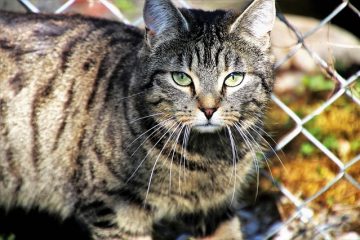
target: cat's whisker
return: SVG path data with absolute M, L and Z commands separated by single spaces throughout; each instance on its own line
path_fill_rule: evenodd
M 134 120 L 130 121 L 130 123 L 133 123 L 137 121 L 152 117 L 166 114 L 164 113 L 156 113 L 154 114 L 153 114 L 146 116 L 138 118 Z
M 144 203 L 145 202 L 146 202 L 150 189 L 151 184 L 154 171 L 163 151 L 171 138 L 181 124 L 182 123 L 176 123 L 170 127 L 166 133 L 168 133 L 174 126 L 175 128 L 166 141 L 160 152 L 157 157 L 155 161 L 149 178 L 147 191 L 146 194 Z
M 252 126 L 250 124 L 246 124 L 246 128 L 247 127 L 254 131 L 255 133 L 261 137 L 265 144 L 269 147 L 276 157 L 277 159 L 280 163 L 286 172 L 287 170 L 281 159 L 277 153 L 277 152 L 271 145 L 263 136 L 263 135 L 256 130 L 257 129 L 263 133 L 272 140 L 273 143 L 277 144 L 275 140 L 265 131 L 260 127 L 256 125 Z M 263 123 L 260 118 L 256 118 L 256 120 L 263 124 Z
M 172 146 L 172 155 L 170 166 L 169 175 L 169 192 L 171 191 L 172 175 L 172 169 L 173 161 L 176 149 L 176 145 L 178 144 L 178 141 L 182 132 L 186 125 L 182 125 L 178 135 L 177 136 Z M 169 152 L 170 154 L 171 152 L 171 151 Z
M 254 127 L 255 127 L 268 137 L 272 142 L 273 144 L 278 145 L 278 144 L 271 135 L 266 132 L 263 128 L 258 126 L 259 125 L 254 125 Z M 258 121 L 261 125 L 265 125 L 264 124 L 263 120 L 259 117 L 256 117 L 255 119 L 257 123 Z M 279 150 L 277 150 L 283 153 L 284 154 L 283 150 L 281 149 Z M 275 152 L 277 152 L 276 149 Z M 283 166 L 284 168 L 286 167 L 284 166 Z M 281 164 L 283 165 L 282 162 Z
M 236 148 L 230 127 L 228 125 L 227 128 L 229 135 L 232 151 L 232 155 L 233 155 L 232 159 L 233 165 L 233 171 L 230 179 L 230 181 L 233 176 L 234 178 L 233 192 L 230 204 L 231 206 L 233 202 L 235 197 L 236 189 L 237 172 L 237 168 L 236 164 L 237 160 L 237 152 Z
M 132 144 L 143 136 L 147 133 L 153 130 L 144 140 L 136 149 L 131 155 L 130 157 L 132 157 L 137 151 L 147 140 L 148 139 L 152 136 L 157 132 L 163 128 L 166 128 L 160 124 L 163 124 L 168 122 L 173 118 L 171 117 L 155 125 L 140 135 L 129 144 L 127 148 L 129 149 Z
M 287 170 L 285 166 L 282 161 L 278 155 L 276 151 L 266 139 L 256 130 L 257 129 L 258 129 L 262 131 L 262 132 L 267 134 L 264 130 L 259 127 L 255 125 L 255 126 L 253 127 L 251 126 L 249 126 L 250 128 L 251 129 L 262 138 L 266 145 L 269 147 L 276 157 L 281 164 L 283 168 L 284 168 L 286 172 Z M 256 127 L 256 128 L 255 130 L 255 128 L 254 127 Z M 270 137 L 269 134 L 268 136 Z
M 270 148 L 271 150 L 274 154 L 286 172 L 287 170 L 287 169 L 283 162 L 277 153 L 277 152 L 265 138 L 259 133 L 254 129 L 252 128 L 253 131 L 257 132 L 257 135 L 258 133 Z M 265 134 L 271 139 L 273 143 L 277 144 L 275 140 L 265 131 L 261 128 L 255 125 L 256 129 L 260 130 L 261 132 Z M 281 151 L 282 153 L 282 150 Z
M 184 146 L 183 152 L 184 166 L 184 180 L 186 177 L 186 159 L 187 161 L 186 156 L 186 151 L 188 144 L 188 143 L 190 136 L 190 127 L 186 125 L 184 126 L 186 126 L 184 134 L 185 141 Z
M 130 156 L 131 157 L 133 157 L 138 150 L 146 143 L 148 139 L 152 138 L 155 134 L 163 130 L 164 128 L 165 130 L 165 126 L 159 125 L 143 140 Z
M 234 160 L 233 147 L 231 139 L 231 136 L 229 130 L 230 127 L 228 126 L 226 126 L 228 135 L 229 135 L 230 143 L 230 145 L 232 149 L 231 148 L 232 152 L 232 164 L 233 162 L 234 163 L 233 161 Z M 234 171 L 231 172 L 230 181 L 231 181 L 234 176 Z M 234 164 L 233 165 L 234 168 Z
M 238 131 L 245 142 L 245 143 L 249 149 L 252 155 L 253 155 L 253 159 L 255 164 L 257 175 L 257 186 L 256 190 L 255 199 L 256 199 L 258 195 L 259 185 L 259 173 L 260 169 L 256 154 L 254 151 L 253 147 L 252 147 L 250 142 L 246 135 L 245 135 L 241 129 L 243 128 L 239 122 L 238 123 L 234 123 L 236 124 L 234 125 L 237 130 Z
M 145 94 L 147 91 L 148 90 L 152 88 L 153 87 L 150 87 L 142 91 L 128 96 L 118 99 L 118 100 L 123 101 L 121 100 L 126 100 L 133 97 L 141 95 L 141 94 Z
M 265 152 L 263 152 L 261 147 L 250 133 L 246 128 L 244 129 L 243 129 L 246 135 L 247 132 L 247 134 L 253 141 L 253 142 L 257 147 L 260 153 L 262 154 L 268 168 L 273 181 L 274 183 L 275 181 L 275 180 L 272 173 L 269 163 L 269 159 L 268 158 L 264 153 Z M 261 137 L 262 137 L 257 131 L 251 128 L 251 126 L 246 126 L 253 130 L 257 134 Z
M 179 163 L 180 167 L 179 174 L 178 180 L 179 178 L 178 188 L 179 186 L 179 191 L 181 194 L 181 168 L 183 165 L 183 177 L 185 180 L 185 159 L 183 159 L 184 157 L 184 147 L 185 137 L 187 129 L 187 127 L 188 126 L 184 125 L 185 127 L 184 136 L 183 134 L 181 148 L 180 155 L 181 153 L 180 160 L 180 165 Z M 182 164 L 184 161 L 184 165 Z
M 147 151 L 147 153 L 143 159 L 142 159 L 137 167 L 131 175 L 127 180 L 126 183 L 127 183 L 134 177 L 136 173 L 143 163 L 145 161 L 152 151 L 161 140 L 165 137 L 169 130 L 167 130 L 158 140 L 152 147 L 151 149 Z

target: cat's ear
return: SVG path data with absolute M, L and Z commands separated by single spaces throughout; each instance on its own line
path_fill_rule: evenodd
M 273 28 L 275 20 L 276 15 L 275 0 L 254 0 L 245 10 L 235 21 L 230 27 L 230 33 L 238 33 L 240 34 L 245 32 L 258 39 L 261 39 L 265 37 L 268 37 L 270 32 Z
M 161 35 L 166 38 L 171 37 L 179 33 L 188 31 L 189 29 L 188 24 L 185 18 L 178 9 L 174 6 L 170 0 L 146 0 L 143 13 L 145 23 L 147 30 L 147 37 L 150 42 L 153 37 L 157 38 Z

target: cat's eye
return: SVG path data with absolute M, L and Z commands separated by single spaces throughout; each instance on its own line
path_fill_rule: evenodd
M 227 75 L 225 79 L 224 84 L 229 87 L 235 87 L 239 85 L 240 85 L 243 80 L 245 76 L 245 73 L 239 72 L 233 72 L 228 75 Z
M 183 72 L 172 72 L 171 75 L 172 75 L 172 79 L 173 79 L 175 83 L 181 86 L 187 86 L 191 85 L 192 81 L 191 77 L 185 73 Z

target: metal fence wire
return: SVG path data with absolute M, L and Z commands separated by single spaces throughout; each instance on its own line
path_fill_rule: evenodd
M 263 237 L 267 239 L 275 237 L 283 229 L 296 220 L 305 223 L 311 222 L 314 217 L 314 210 L 308 204 L 323 194 L 340 181 L 345 179 L 360 191 L 360 183 L 346 171 L 351 167 L 360 162 L 360 154 L 348 161 L 344 161 L 337 156 L 308 130 L 304 125 L 322 113 L 333 105 L 333 103 L 341 97 L 345 96 L 358 106 L 360 105 L 360 98 L 350 90 L 349 86 L 360 80 L 360 70 L 348 78 L 342 76 L 316 52 L 312 50 L 307 43 L 307 39 L 323 28 L 335 17 L 346 8 L 351 9 L 360 19 L 360 11 L 348 0 L 343 0 L 329 15 L 320 21 L 317 25 L 307 32 L 303 33 L 296 27 L 279 11 L 277 16 L 297 38 L 297 43 L 292 47 L 285 57 L 276 61 L 275 68 L 278 69 L 297 53 L 301 49 L 306 51 L 320 69 L 328 75 L 332 80 L 336 82 L 337 89 L 328 99 L 308 115 L 301 117 L 276 95 L 272 94 L 271 98 L 276 105 L 282 109 L 295 123 L 295 127 L 283 136 L 274 147 L 275 151 L 280 151 L 291 142 L 299 135 L 303 135 L 325 155 L 331 161 L 337 166 L 338 170 L 337 175 L 329 181 L 324 187 L 308 198 L 302 199 L 278 181 L 273 181 L 273 183 L 278 189 L 282 195 L 286 197 L 296 210 L 288 219 L 270 229 Z M 91 4 L 95 2 L 100 3 L 106 8 L 120 21 L 138 26 L 143 23 L 141 16 L 132 21 L 128 20 L 125 16 L 111 1 L 105 0 L 92 1 L 88 0 Z M 17 0 L 30 12 L 40 13 L 39 6 L 28 0 Z M 333 239 L 324 226 L 315 226 L 315 230 L 322 239 Z M 54 11 L 54 13 L 62 13 L 68 10 L 77 0 L 69 0 Z M 177 5 L 186 8 L 192 8 L 191 4 L 185 0 L 173 0 Z M 353 124 L 360 124 L 358 121 Z

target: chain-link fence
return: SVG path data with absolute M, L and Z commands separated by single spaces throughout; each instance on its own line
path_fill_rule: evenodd
M 282 238 L 279 234 L 290 226 L 294 222 L 307 224 L 315 220 L 315 212 L 310 203 L 326 193 L 331 188 L 344 180 L 351 184 L 358 192 L 360 191 L 359 174 L 352 174 L 350 170 L 356 165 L 360 164 L 360 148 L 355 144 L 359 142 L 359 133 L 352 135 L 356 137 L 351 158 L 347 157 L 343 154 L 335 154 L 343 150 L 335 150 L 329 142 L 314 131 L 309 127 L 309 123 L 319 116 L 332 110 L 335 102 L 346 97 L 348 103 L 353 107 L 349 114 L 353 125 L 347 127 L 351 129 L 359 129 L 360 122 L 359 115 L 360 96 L 359 92 L 360 74 L 359 67 L 348 76 L 344 78 L 345 74 L 339 73 L 333 64 L 311 46 L 311 38 L 325 29 L 329 30 L 328 25 L 335 17 L 345 9 L 349 9 L 359 17 L 359 22 L 353 24 L 360 26 L 360 12 L 349 0 L 344 0 L 321 21 L 314 22 L 305 32 L 280 12 L 276 14 L 288 33 L 293 36 L 293 43 L 287 46 L 274 46 L 283 49 L 287 52 L 277 59 L 275 67 L 280 69 L 294 59 L 300 51 L 308 57 L 299 61 L 311 61 L 319 72 L 326 76 L 328 82 L 332 83 L 331 93 L 326 96 L 324 100 L 304 113 L 294 109 L 289 101 L 277 95 L 276 91 L 271 97 L 274 105 L 283 111 L 293 124 L 287 131 L 283 132 L 281 137 L 273 147 L 274 151 L 269 153 L 270 154 L 283 150 L 286 154 L 286 147 L 297 139 L 300 135 L 313 146 L 303 145 L 297 150 L 312 155 L 315 146 L 318 155 L 323 155 L 326 159 L 327 164 L 331 164 L 334 175 L 326 178 L 325 184 L 306 196 L 297 193 L 296 189 L 287 187 L 281 180 L 271 177 L 271 173 L 263 172 L 264 177 L 269 179 L 281 194 L 281 198 L 286 198 L 293 211 L 284 218 L 278 224 L 274 224 L 261 235 L 251 238 L 256 239 L 270 238 L 285 239 L 305 239 L 309 238 L 328 239 L 335 239 L 330 231 L 331 223 L 321 224 L 314 224 L 312 231 L 316 234 L 306 238 L 306 234 L 297 236 L 289 236 Z M 96 1 L 88 0 L 88 4 L 93 7 L 97 5 L 111 15 L 110 18 L 115 18 L 123 22 L 138 26 L 142 25 L 141 9 L 143 1 L 129 0 L 121 2 L 126 10 L 126 4 L 135 4 L 137 10 L 128 16 L 113 3 L 122 1 L 100 0 Z M 56 13 L 62 13 L 67 12 L 83 1 L 69 0 L 67 1 L 58 1 L 59 5 L 54 9 L 49 8 L 45 10 Z M 29 11 L 38 13 L 44 9 L 44 1 L 18 0 L 20 4 Z M 353 44 L 347 44 L 332 42 L 332 46 L 345 49 L 349 52 L 359 51 L 360 47 L 359 42 Z M 187 8 L 191 8 L 194 1 L 174 0 L 177 5 Z M 339 136 L 335 136 L 335 145 L 339 145 Z M 280 157 L 284 164 L 289 160 L 285 157 Z M 354 210 L 359 212 L 359 206 L 353 206 Z M 201 2 L 202 5 L 211 3 L 211 1 Z M 344 144 L 340 147 L 344 149 L 348 145 Z M 355 65 L 360 67 L 360 61 Z M 283 86 L 284 82 L 276 84 Z M 338 121 L 342 121 L 340 115 Z M 349 124 L 348 122 L 338 124 Z M 234 1 L 235 4 L 240 4 Z

